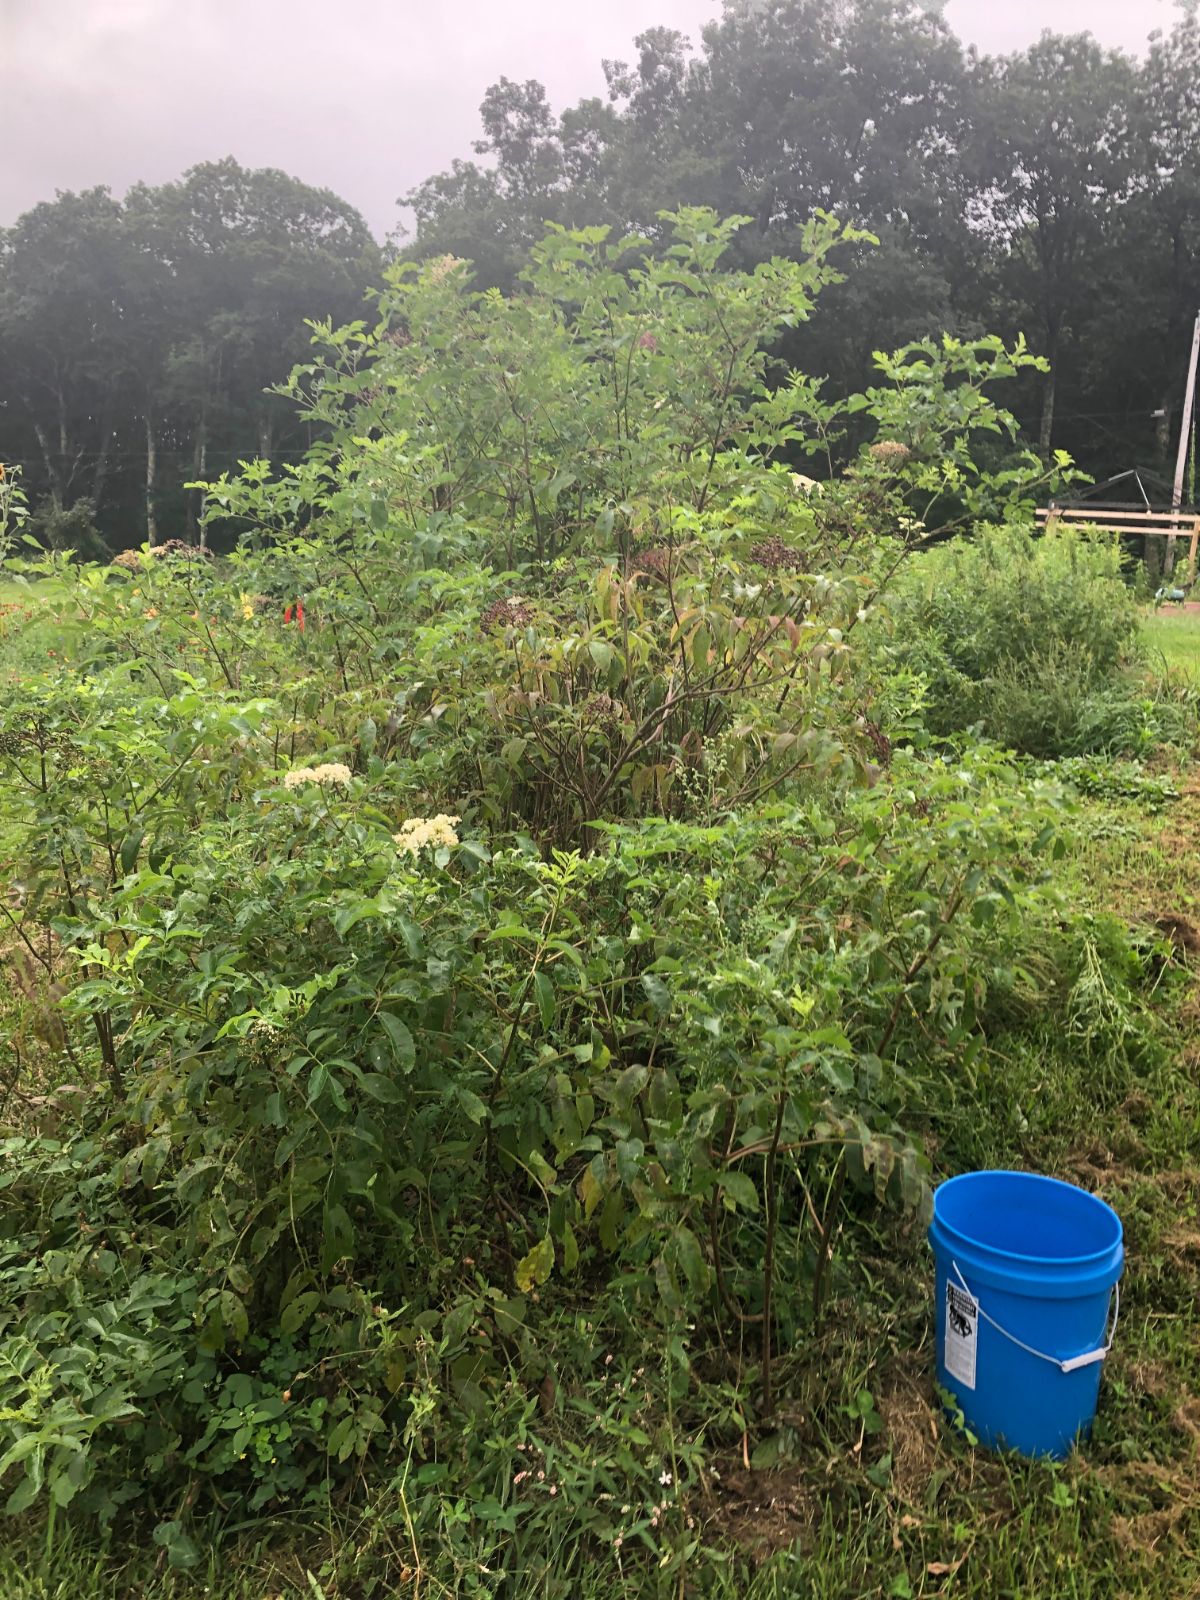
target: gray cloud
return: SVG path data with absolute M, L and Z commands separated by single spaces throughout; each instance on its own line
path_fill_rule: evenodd
M 57 190 L 107 184 L 120 194 L 134 181 L 165 182 L 195 162 L 231 154 L 247 165 L 273 165 L 335 190 L 361 209 L 380 236 L 396 224 L 396 197 L 470 148 L 483 92 L 500 75 L 543 80 L 556 107 L 603 90 L 602 56 L 631 57 L 633 35 L 656 23 L 678 27 L 694 41 L 720 0 L 383 0 L 365 0 L 341 10 L 319 0 L 0 0 L 0 224 Z M 1106 43 L 1139 50 L 1151 27 L 1171 25 L 1169 0 L 1145 0 L 1139 9 L 1117 0 L 947 0 L 945 15 L 958 34 L 988 50 L 1014 49 L 1048 26 L 1065 31 L 1089 28 Z

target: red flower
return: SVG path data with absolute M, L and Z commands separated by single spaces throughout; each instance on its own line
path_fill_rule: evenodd
M 289 604 L 285 609 L 284 616 L 284 624 L 290 624 L 294 619 L 301 632 L 305 632 L 305 615 L 303 603 L 297 599 L 294 605 Z

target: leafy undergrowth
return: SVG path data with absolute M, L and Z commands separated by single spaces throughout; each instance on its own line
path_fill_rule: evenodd
M 679 1372 L 668 1340 L 632 1365 L 630 1330 L 614 1298 L 609 1315 L 589 1302 L 562 1312 L 557 1346 L 591 1367 L 588 1381 L 504 1396 L 482 1422 L 497 1463 L 492 1493 L 469 1505 L 440 1497 L 436 1477 L 414 1464 L 314 1523 L 262 1522 L 243 1535 L 231 1504 L 218 1549 L 187 1573 L 167 1570 L 164 1549 L 132 1555 L 122 1540 L 103 1553 L 71 1533 L 45 1558 L 38 1531 L 0 1569 L 5 1597 L 285 1596 L 353 1600 L 382 1594 L 523 1596 L 699 1596 L 746 1600 L 808 1596 L 993 1596 L 1177 1597 L 1200 1583 L 1200 1358 L 1193 1332 L 1200 1285 L 1200 1092 L 1197 1087 L 1200 780 L 1177 773 L 1178 801 L 1156 817 L 1125 798 L 1087 802 L 1064 871 L 1083 915 L 1062 937 L 1079 942 L 1073 987 L 1024 1013 L 1018 984 L 1010 1014 L 925 1134 L 938 1174 L 978 1165 L 1025 1165 L 1079 1182 L 1114 1204 L 1125 1224 L 1128 1251 L 1119 1338 L 1106 1370 L 1094 1439 L 1063 1466 L 996 1457 L 966 1445 L 945 1421 L 932 1387 L 930 1264 L 920 1224 L 851 1211 L 818 1320 L 777 1357 L 780 1404 L 770 1427 L 739 1430 L 739 1388 L 715 1376 L 698 1397 L 713 1423 L 705 1441 L 670 1421 Z M 562 1537 L 588 1503 L 625 1527 L 630 1550 L 588 1557 Z M 639 1538 L 670 1520 L 695 1537 L 691 1558 L 660 1578 L 638 1558 Z M 606 1501 L 613 1467 L 652 1435 L 666 1446 L 623 1505 Z M 524 1526 L 519 1559 L 497 1555 L 520 1507 Z M 1134 932 L 1132 947 L 1114 944 L 1113 913 Z M 1129 973 L 1130 947 L 1145 965 Z

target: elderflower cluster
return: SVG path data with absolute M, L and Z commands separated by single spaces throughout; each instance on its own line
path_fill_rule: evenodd
M 411 818 L 403 823 L 399 832 L 393 835 L 393 841 L 399 850 L 416 856 L 425 845 L 452 847 L 460 842 L 454 826 L 462 819 L 453 815 L 440 814 L 429 819 Z
M 285 774 L 283 782 L 287 789 L 295 789 L 307 783 L 314 783 L 325 786 L 348 785 L 351 779 L 351 770 L 345 763 L 326 763 L 313 767 L 298 768 Z
M 275 1060 L 282 1048 L 285 1040 L 284 1029 L 264 1018 L 257 1018 L 251 1025 L 243 1041 L 243 1051 L 250 1061 L 259 1066 L 269 1065 Z
M 443 282 L 465 264 L 463 260 L 451 254 L 447 254 L 430 263 L 427 270 L 429 283 L 436 285 Z

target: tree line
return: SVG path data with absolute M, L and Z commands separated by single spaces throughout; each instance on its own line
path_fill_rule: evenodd
M 168 537 L 197 537 L 201 493 L 185 486 L 255 456 L 278 461 L 300 455 L 309 441 L 290 403 L 270 391 L 310 349 L 305 318 L 360 316 L 366 288 L 378 278 L 380 253 L 362 216 L 337 196 L 272 170 L 248 171 L 229 159 L 194 167 L 178 182 L 133 188 L 121 202 L 101 187 L 37 205 L 0 236 L 0 461 L 17 465 L 34 510 L 30 526 L 46 544 L 95 553 Z
M 520 264 L 547 224 L 601 224 L 658 238 L 660 212 L 691 203 L 750 218 L 739 243 L 743 263 L 798 252 L 806 219 L 824 209 L 876 236 L 842 256 L 844 279 L 778 348 L 781 359 L 826 375 L 830 395 L 853 393 L 870 381 L 872 353 L 930 334 L 1024 333 L 1052 370 L 1024 376 L 1015 410 L 1042 454 L 1063 447 L 1099 479 L 1136 464 L 1170 473 L 1192 322 L 1200 303 L 1200 27 L 1192 4 L 1136 59 L 1084 35 L 1044 35 L 1024 50 L 991 58 L 964 47 L 940 17 L 910 0 L 729 0 L 693 49 L 679 31 L 652 27 L 635 40 L 636 60 L 603 62 L 607 93 L 555 112 L 540 82 L 501 79 L 485 93 L 474 160 L 458 160 L 402 198 L 416 220 L 404 253 L 471 258 L 479 283 L 513 291 Z M 49 535 L 94 518 L 116 544 L 194 526 L 199 496 L 182 485 L 254 454 L 282 463 L 305 442 L 285 402 L 267 392 L 307 350 L 303 317 L 357 317 L 383 256 L 359 214 L 335 196 L 274 172 L 247 172 L 228 160 L 195 168 L 176 184 L 136 188 L 120 203 L 101 189 L 38 206 L 0 237 L 0 458 L 20 460 Z

